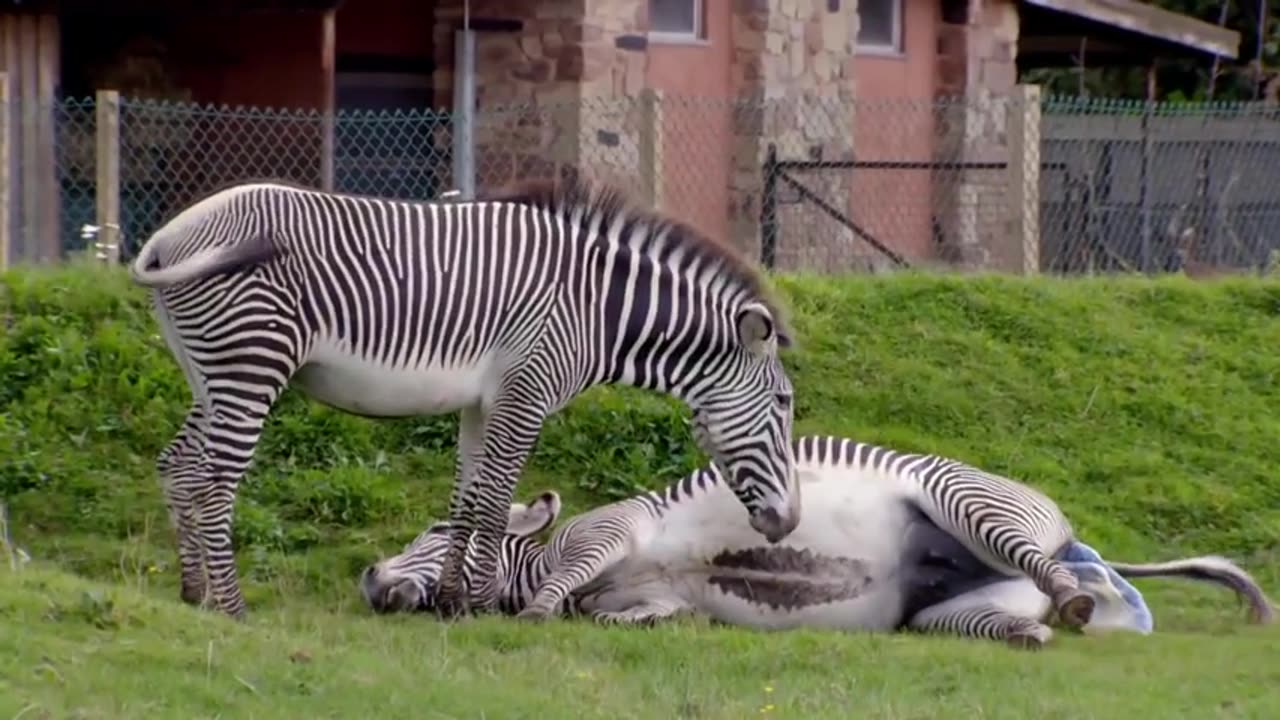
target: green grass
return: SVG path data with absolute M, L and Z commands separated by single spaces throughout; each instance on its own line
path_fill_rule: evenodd
M 1083 638 L 1060 634 L 1046 652 L 1029 656 L 992 644 L 933 638 L 801 632 L 772 635 L 689 622 L 645 632 L 564 622 L 534 628 L 493 617 L 445 627 L 427 618 L 373 618 L 359 603 L 354 578 L 364 563 L 396 549 L 446 507 L 456 418 L 378 422 L 342 415 L 288 393 L 274 413 L 237 509 L 236 541 L 252 619 L 242 626 L 178 604 L 174 550 L 152 464 L 185 414 L 188 390 L 157 333 L 143 294 L 117 272 L 79 267 L 0 275 L 0 494 L 8 508 L 13 539 L 36 559 L 23 570 L 0 569 L 0 717 L 425 717 L 1044 717 L 1280 717 L 1280 632 L 1244 625 L 1244 612 L 1227 592 L 1165 581 L 1141 582 L 1156 615 L 1156 636 Z M 1208 551 L 1228 554 L 1249 568 L 1272 594 L 1280 592 L 1280 283 L 1240 279 L 1197 284 L 1181 279 L 1036 280 L 905 275 L 891 278 L 780 278 L 802 345 L 787 359 L 797 386 L 798 432 L 840 434 L 901 448 L 944 453 L 1043 487 L 1060 503 L 1086 540 L 1114 559 L 1153 559 Z M 555 487 L 571 512 L 668 481 L 704 461 L 691 444 L 683 408 L 666 398 L 627 389 L 596 389 L 549 421 L 518 496 Z

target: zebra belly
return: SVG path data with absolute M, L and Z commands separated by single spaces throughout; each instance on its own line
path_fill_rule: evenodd
M 869 477 L 851 477 L 829 470 L 801 481 L 802 514 L 798 528 L 776 545 L 770 545 L 754 532 L 731 491 L 722 483 L 696 499 L 673 506 L 646 533 L 634 555 L 617 568 L 615 585 L 638 586 L 651 575 L 663 576 L 677 595 L 700 612 L 722 622 L 768 629 L 810 626 L 837 628 L 892 629 L 902 620 L 907 582 L 903 572 L 906 530 L 917 514 L 896 485 Z
M 902 620 L 903 593 L 891 577 L 804 578 L 783 576 L 744 578 L 712 574 L 700 586 L 688 588 L 695 596 L 693 606 L 717 622 L 766 630 L 785 630 L 803 627 L 842 630 L 889 631 L 897 627 Z
M 307 363 L 295 374 L 294 382 L 309 396 L 323 403 L 354 414 L 372 417 L 402 417 L 450 413 L 485 401 L 495 392 L 500 373 L 496 352 L 486 353 L 470 364 L 450 367 L 435 363 L 414 367 L 392 367 L 377 361 L 360 358 L 330 340 L 316 343 Z

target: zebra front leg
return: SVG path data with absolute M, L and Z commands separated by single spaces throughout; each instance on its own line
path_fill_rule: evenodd
M 1013 614 L 993 604 L 985 604 L 957 607 L 949 601 L 920 611 L 908 623 L 908 628 L 917 632 L 948 634 L 963 637 L 1002 641 L 1015 648 L 1037 650 L 1043 647 L 1054 635 L 1050 627 L 1034 619 Z
M 470 613 L 470 584 L 463 570 L 465 557 L 473 531 L 470 525 L 463 526 L 459 523 L 469 521 L 470 515 L 465 504 L 469 496 L 468 491 L 474 480 L 482 445 L 484 413 L 480 406 L 465 408 L 460 412 L 458 438 L 455 461 L 455 479 L 450 501 L 449 516 L 451 520 L 449 549 L 442 563 L 435 605 L 438 617 L 445 619 Z
M 457 502 L 451 503 L 451 544 L 442 566 L 449 571 L 442 574 L 437 599 L 438 613 L 443 617 L 454 617 L 470 611 L 468 603 L 481 612 L 489 612 L 496 608 L 500 585 L 497 575 L 499 546 L 506 527 L 516 486 L 545 420 L 547 403 L 539 400 L 539 384 L 526 379 L 508 379 L 490 408 L 481 417 L 478 430 L 479 451 L 472 458 L 472 480 L 459 483 L 455 490 Z M 474 543 L 473 588 L 466 588 L 463 568 L 469 540 Z
M 599 624 L 609 626 L 618 625 L 651 627 L 661 622 L 673 619 L 687 611 L 688 607 L 682 604 L 657 601 L 646 601 L 621 611 L 595 611 L 591 613 L 592 620 Z
M 624 559 L 633 524 L 625 517 L 598 517 L 584 516 L 566 526 L 547 549 L 550 572 L 540 583 L 530 604 L 516 615 L 520 620 L 542 621 L 554 615 L 571 593 L 596 579 L 604 572 Z
M 203 445 L 201 429 L 205 418 L 201 406 L 197 401 L 190 410 L 183 424 L 167 448 L 157 457 L 156 466 L 160 477 L 171 524 L 176 534 L 180 567 L 180 599 L 187 604 L 202 605 L 207 599 L 207 582 L 203 550 L 194 521 L 191 493 L 192 482 L 198 475 L 203 458 Z

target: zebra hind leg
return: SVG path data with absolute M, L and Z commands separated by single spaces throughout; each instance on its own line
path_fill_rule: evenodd
M 1082 627 L 1090 621 L 1095 605 L 1094 598 L 1082 590 L 1074 573 L 1063 564 L 1047 554 L 1045 547 L 1057 547 L 1071 538 L 1064 519 L 1057 525 L 1059 537 L 1045 537 L 1027 526 L 1026 522 L 1003 511 L 986 513 L 982 506 L 963 522 L 955 522 L 934 502 L 921 507 L 936 524 L 962 541 L 969 550 L 993 566 L 1020 573 L 1031 579 L 1039 590 L 1050 598 L 1061 620 L 1067 626 Z M 953 502 L 958 507 L 963 506 L 967 498 L 960 496 Z
M 216 396 L 212 398 L 213 415 L 197 480 L 191 492 L 195 521 L 203 548 L 210 592 L 219 610 L 234 618 L 243 619 L 246 613 L 246 606 L 237 577 L 232 539 L 232 525 L 238 484 L 250 467 L 269 411 L 283 386 L 255 388 L 265 402 L 244 403 L 239 395 L 226 398 Z
M 169 445 L 157 456 L 156 465 L 160 477 L 171 524 L 176 534 L 180 567 L 180 599 L 187 604 L 202 605 L 208 600 L 208 588 L 203 550 L 194 521 L 192 509 L 191 486 L 203 458 L 201 431 L 204 418 L 201 406 L 197 401 L 193 406 L 183 424 Z

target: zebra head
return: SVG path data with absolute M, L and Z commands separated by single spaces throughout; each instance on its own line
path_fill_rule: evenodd
M 711 457 L 713 463 L 748 512 L 751 526 L 774 544 L 795 529 L 800 519 L 800 491 L 791 439 L 793 430 L 793 386 L 779 355 L 779 349 L 792 344 L 766 304 L 752 301 L 743 305 L 735 314 L 733 331 L 738 335 L 729 359 L 709 368 L 696 392 L 688 393 L 687 400 L 693 412 L 693 435 L 699 447 Z
M 400 554 L 382 560 L 367 567 L 362 574 L 360 584 L 363 597 L 376 613 L 427 611 L 434 610 L 435 592 L 450 541 L 448 520 L 434 523 L 405 546 Z M 507 528 L 500 548 L 497 576 L 499 584 L 505 588 L 509 585 L 513 567 L 539 544 L 533 537 L 555 523 L 561 508 L 560 497 L 553 491 L 546 491 L 528 505 L 517 503 L 510 508 Z M 467 587 L 472 587 L 471 578 L 475 565 L 475 536 L 473 532 L 464 556 L 463 575 Z M 504 590 L 499 601 L 504 603 L 509 592 Z

